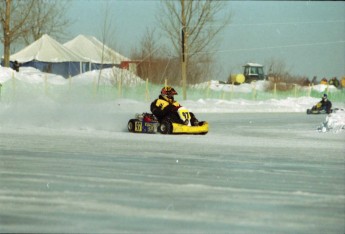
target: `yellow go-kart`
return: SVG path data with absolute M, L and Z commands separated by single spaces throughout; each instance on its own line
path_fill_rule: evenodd
M 330 112 L 328 112 L 322 107 L 322 103 L 320 102 L 319 102 L 310 109 L 307 109 L 306 113 L 309 114 L 328 114 L 332 112 L 334 111 L 331 109 L 330 108 Z
M 207 134 L 209 129 L 208 122 L 204 121 L 192 123 L 191 118 L 191 114 L 186 108 L 182 107 L 177 110 L 177 112 L 181 120 L 182 121 L 176 122 L 171 117 L 167 117 L 160 122 L 157 119 L 153 114 L 145 113 L 141 114 L 137 114 L 135 119 L 130 119 L 128 123 L 128 131 L 136 133 L 154 133 L 159 132 L 163 134 L 200 134 L 202 135 Z

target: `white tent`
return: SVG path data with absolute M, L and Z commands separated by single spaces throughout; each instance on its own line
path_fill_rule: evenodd
M 34 42 L 20 51 L 10 56 L 10 61 L 12 62 L 17 61 L 23 65 L 21 66 L 29 66 L 34 67 L 42 71 L 63 75 L 65 77 L 72 76 L 81 73 L 83 69 L 82 68 L 83 62 L 88 62 L 85 59 L 72 51 L 71 51 L 52 38 L 45 34 L 39 39 Z
M 81 56 L 89 62 L 95 68 L 99 68 L 100 65 L 119 65 L 123 61 L 129 61 L 128 58 L 118 53 L 112 49 L 105 45 L 94 37 L 82 35 L 78 35 L 78 36 L 62 45 L 70 50 Z
M 58 42 L 46 34 L 39 39 L 34 42 L 20 51 L 10 56 L 10 61 L 14 61 L 16 60 L 20 63 L 24 63 L 35 60 L 37 61 L 46 62 L 58 63 L 59 62 L 81 62 L 86 61 L 84 58 L 66 48 Z

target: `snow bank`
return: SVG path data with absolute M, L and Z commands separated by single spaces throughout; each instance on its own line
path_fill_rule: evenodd
M 254 90 L 259 91 L 265 91 L 266 87 L 267 87 L 268 83 L 267 81 L 259 81 L 250 83 L 244 83 L 240 85 L 236 85 L 230 84 L 219 83 L 219 81 L 211 80 L 211 81 L 198 84 L 190 86 L 193 88 L 200 89 L 205 89 L 209 88 L 212 90 L 217 91 L 232 92 L 234 91 L 242 93 L 250 93 Z
M 236 92 L 249 93 L 253 92 L 253 90 L 265 92 L 263 91 L 266 91 L 268 86 L 269 86 L 269 81 L 261 81 L 253 82 L 249 84 L 248 83 L 244 83 L 240 85 L 235 85 L 223 83 L 219 83 L 221 82 L 215 80 L 211 80 L 211 81 L 193 85 L 191 86 L 192 88 L 201 89 L 206 89 L 208 88 L 215 91 Z M 338 90 L 337 88 L 332 85 L 318 84 L 310 86 L 297 86 L 298 88 L 306 93 L 309 91 L 309 92 L 314 91 L 322 93 L 327 91 L 332 92 L 337 92 Z
M 112 67 L 114 68 L 110 68 L 99 70 L 94 70 L 77 75 L 71 78 L 73 84 L 78 84 L 85 85 L 98 83 L 102 85 L 108 85 L 113 86 L 121 82 L 122 85 L 133 87 L 139 84 L 143 84 L 145 81 L 128 70 Z M 2 67 L 0 65 L 0 83 L 4 84 L 13 78 L 28 83 L 36 84 L 43 83 L 47 83 L 55 85 L 62 85 L 67 84 L 70 82 L 61 76 L 42 72 L 37 69 L 30 67 L 21 67 L 19 72 L 16 72 L 10 68 Z M 202 90 L 209 89 L 214 91 L 218 91 L 242 93 L 251 93 L 254 91 L 264 92 L 269 84 L 269 81 L 260 81 L 249 83 L 251 84 L 246 83 L 239 85 L 225 84 L 215 80 L 210 81 L 197 84 L 191 86 L 192 89 L 197 89 Z M 307 91 L 316 91 L 322 93 L 327 91 L 334 92 L 339 91 L 333 86 L 319 84 L 307 87 L 299 87 L 299 89 L 307 93 Z
M 131 87 L 146 82 L 142 80 L 142 79 L 131 72 L 127 70 L 118 68 L 116 67 L 112 67 L 114 68 L 110 68 L 99 70 L 95 70 L 83 73 L 79 75 L 72 77 L 72 82 L 76 84 L 80 84 L 85 85 L 89 84 L 98 83 L 98 82 L 103 85 L 114 85 L 120 82 L 123 86 L 124 85 Z
M 307 91 L 316 91 L 322 93 L 328 91 L 334 92 L 338 90 L 337 89 L 336 87 L 332 85 L 318 84 L 317 85 L 307 86 L 302 86 L 301 89 Z
M 9 68 L 1 67 L 0 65 L 0 84 L 2 84 L 6 82 L 10 79 L 11 79 L 15 71 Z
M 115 67 L 99 70 L 95 70 L 83 73 L 79 75 L 72 77 L 73 83 L 78 84 L 92 84 L 99 81 L 101 85 L 113 85 L 121 81 L 123 85 L 131 86 L 131 87 L 144 82 L 142 79 L 131 72 L 127 70 Z M 37 84 L 47 82 L 54 85 L 64 85 L 69 83 L 68 79 L 66 79 L 62 76 L 49 73 L 44 73 L 39 70 L 32 67 L 21 67 L 19 72 L 14 71 L 10 68 L 0 67 L 0 83 L 4 83 L 14 78 L 14 79 L 33 84 Z
M 61 76 L 49 73 L 45 73 L 40 71 L 39 70 L 32 67 L 21 67 L 19 72 L 14 71 L 10 68 L 0 67 L 0 83 L 3 84 L 7 82 L 12 79 L 14 79 L 22 81 L 26 83 L 34 84 L 47 83 L 55 85 L 65 85 L 67 82 L 67 80 Z
M 279 100 L 275 99 L 271 99 L 263 101 L 250 100 L 242 99 L 227 100 L 215 99 L 200 99 L 196 101 L 186 100 L 188 101 L 180 101 L 181 104 L 187 107 L 192 111 L 196 112 L 207 113 L 242 113 L 265 112 L 304 112 L 318 101 L 319 99 L 314 98 L 310 97 L 300 97 L 298 98 L 290 98 Z
M 333 131 L 331 132 L 336 132 L 345 131 L 345 109 L 341 108 L 343 109 L 338 109 L 336 110 L 332 113 L 327 116 L 325 120 L 319 128 L 318 130 L 322 132 Z

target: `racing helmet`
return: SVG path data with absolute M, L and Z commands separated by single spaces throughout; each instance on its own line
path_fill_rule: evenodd
M 324 95 L 323 93 L 322 99 L 327 99 L 327 97 L 328 97 L 326 93 Z
M 175 90 L 175 89 L 169 86 L 166 86 L 162 88 L 161 93 L 162 96 L 165 96 L 170 99 L 174 99 L 173 98 L 174 95 L 178 95 L 178 94 Z

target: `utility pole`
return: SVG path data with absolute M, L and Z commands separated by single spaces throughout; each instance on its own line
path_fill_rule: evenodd
M 188 38 L 186 24 L 186 18 L 184 6 L 184 0 L 181 0 L 181 9 L 182 31 L 181 39 L 182 39 L 181 43 L 182 49 L 181 68 L 182 82 L 183 96 L 183 100 L 186 100 L 187 98 L 187 53 L 187 44 Z
M 10 26 L 10 16 L 11 0 L 6 0 L 5 19 L 3 19 L 3 28 L 4 46 L 4 65 L 5 67 L 9 67 L 10 48 Z

